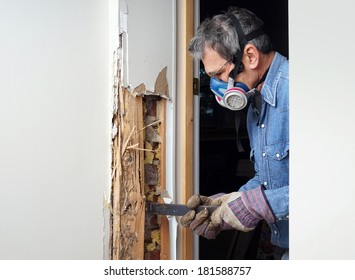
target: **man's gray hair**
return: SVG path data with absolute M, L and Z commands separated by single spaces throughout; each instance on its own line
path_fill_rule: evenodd
M 213 16 L 214 17 L 205 19 L 198 28 L 194 38 L 191 39 L 188 50 L 193 57 L 201 60 L 203 57 L 205 47 L 209 47 L 218 52 L 221 56 L 227 60 L 232 59 L 240 48 L 237 32 L 234 24 L 227 14 L 228 13 L 232 13 L 238 20 L 245 35 L 260 28 L 264 23 L 252 12 L 243 8 L 230 7 L 226 13 Z M 258 50 L 263 53 L 268 53 L 274 49 L 269 38 L 266 34 L 264 34 L 248 42 L 249 43 L 255 45 Z

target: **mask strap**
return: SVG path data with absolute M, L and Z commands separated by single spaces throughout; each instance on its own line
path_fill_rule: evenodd
M 254 88 L 255 88 L 263 82 L 264 82 L 268 73 L 270 66 L 265 72 L 262 77 L 257 83 Z
M 239 129 L 242 115 L 242 111 L 236 111 L 235 114 L 235 120 L 236 136 L 236 141 L 238 152 L 240 152 L 240 153 L 245 151 L 241 142 L 239 135 Z
M 232 22 L 236 30 L 238 37 L 240 48 L 234 56 L 232 62 L 233 62 L 235 66 L 233 70 L 231 71 L 230 76 L 233 80 L 234 80 L 237 75 L 240 71 L 241 61 L 244 48 L 247 42 L 239 20 L 233 14 L 229 13 L 227 15 L 228 17 Z
M 235 15 L 231 13 L 226 13 L 227 17 L 231 20 L 236 30 L 238 37 L 240 48 L 234 56 L 232 61 L 235 66 L 233 70 L 229 73 L 229 84 L 232 79 L 233 84 L 236 77 L 243 69 L 243 65 L 241 62 L 245 46 L 247 42 L 252 40 L 264 34 L 263 30 L 260 28 L 249 33 L 245 35 L 242 29 L 241 25 L 239 21 Z M 239 138 L 239 129 L 241 120 L 242 112 L 245 110 L 235 112 L 235 122 L 236 132 L 237 144 L 238 152 L 243 152 L 245 151 L 243 147 Z M 267 70 L 263 77 L 258 83 L 255 87 L 256 87 L 266 79 Z M 228 89 L 230 87 L 228 84 Z
M 230 77 L 229 76 L 228 81 L 227 90 L 234 87 L 234 79 Z
M 238 37 L 240 48 L 234 56 L 232 61 L 235 66 L 233 70 L 231 72 L 229 76 L 234 80 L 238 73 L 240 73 L 243 69 L 243 65 L 241 62 L 242 57 L 245 46 L 248 42 L 264 34 L 264 33 L 260 26 L 260 28 L 249 33 L 245 35 L 242 29 L 241 25 L 239 21 L 235 15 L 231 13 L 226 13 L 227 17 L 231 20 L 236 30 Z
M 255 88 L 260 84 L 265 81 L 267 75 L 269 70 L 269 67 L 265 72 L 261 79 L 259 80 L 254 88 L 251 92 L 250 101 L 250 105 L 251 103 L 254 113 L 258 116 L 258 120 L 256 125 L 258 126 L 260 121 L 260 116 L 262 108 L 262 98 L 261 93 Z M 236 136 L 237 146 L 238 152 L 243 152 L 245 151 L 240 140 L 239 135 L 239 129 L 241 121 L 241 118 L 243 110 L 235 112 L 235 118 Z
M 260 117 L 262 109 L 262 99 L 261 92 L 256 89 L 256 87 L 265 81 L 269 68 L 265 71 L 265 72 L 261 79 L 258 81 L 251 93 L 250 100 L 250 102 L 252 106 L 254 112 L 258 118 L 257 124 L 256 125 L 258 126 L 260 121 Z

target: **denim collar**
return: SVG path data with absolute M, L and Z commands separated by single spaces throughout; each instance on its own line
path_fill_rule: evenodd
M 275 52 L 275 55 L 270 67 L 269 71 L 261 91 L 263 98 L 267 103 L 274 107 L 276 106 L 277 96 L 277 85 L 282 73 L 281 66 L 286 60 L 286 58 L 281 55 L 277 52 Z

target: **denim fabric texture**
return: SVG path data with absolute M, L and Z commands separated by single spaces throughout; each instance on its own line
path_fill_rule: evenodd
M 289 247 L 289 74 L 289 70 L 287 58 L 276 52 L 265 81 L 262 87 L 261 93 L 262 97 L 262 109 L 259 117 L 254 113 L 251 107 L 249 107 L 247 117 L 247 125 L 251 149 L 250 158 L 254 164 L 255 176 L 239 189 L 239 191 L 246 191 L 256 188 L 261 185 L 265 186 L 264 195 L 275 217 L 275 223 L 269 223 L 271 230 L 271 243 L 285 249 Z

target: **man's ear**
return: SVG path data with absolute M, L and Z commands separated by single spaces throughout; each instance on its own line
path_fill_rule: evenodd
M 260 54 L 258 50 L 255 46 L 251 44 L 247 44 L 244 49 L 245 59 L 246 57 L 246 62 L 250 69 L 254 70 L 255 69 L 258 67 L 260 56 Z

